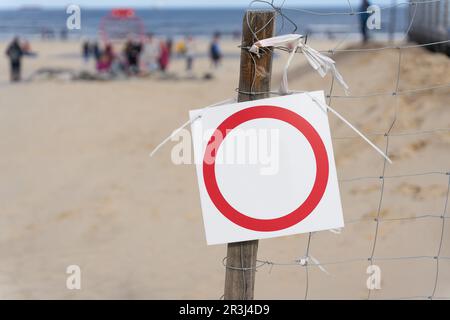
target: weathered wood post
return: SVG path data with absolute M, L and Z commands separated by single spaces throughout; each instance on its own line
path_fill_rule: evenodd
M 240 102 L 265 98 L 269 96 L 271 78 L 272 62 L 272 48 L 263 51 L 259 58 L 251 54 L 247 49 L 258 40 L 268 38 L 273 36 L 275 23 L 275 11 L 250 10 L 246 12 L 243 20 L 239 88 L 238 101 Z M 255 273 L 258 245 L 258 240 L 253 241 L 239 242 L 228 244 L 227 251 L 225 285 L 224 300 L 252 300 L 254 296 Z

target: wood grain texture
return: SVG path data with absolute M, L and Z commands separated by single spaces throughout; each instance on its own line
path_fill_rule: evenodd
M 274 35 L 275 17 L 275 11 L 247 11 L 243 21 L 242 43 L 239 88 L 238 101 L 241 102 L 265 98 L 270 95 L 266 92 L 270 91 L 272 67 L 272 48 L 266 48 L 261 54 L 259 58 L 249 52 L 248 48 L 254 44 L 257 40 L 271 37 Z M 228 244 L 227 252 L 224 300 L 253 300 L 254 296 L 255 271 L 258 247 L 258 240 L 233 243 Z M 242 268 L 248 270 L 239 270 Z

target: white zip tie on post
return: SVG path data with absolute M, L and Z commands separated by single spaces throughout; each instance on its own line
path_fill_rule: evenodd
M 259 57 L 259 48 L 264 47 L 277 47 L 285 45 L 293 45 L 293 49 L 289 48 L 290 54 L 284 69 L 280 89 L 280 93 L 285 94 L 289 94 L 287 73 L 290 64 L 298 49 L 304 55 L 311 66 L 319 73 L 322 78 L 330 71 L 338 82 L 342 85 L 347 96 L 349 92 L 349 87 L 344 80 L 342 76 L 336 68 L 334 60 L 301 42 L 303 36 L 298 34 L 289 34 L 260 40 L 253 44 L 249 51 L 255 54 Z
M 150 157 L 154 157 L 153 156 L 157 151 L 182 130 L 189 125 L 200 118 L 201 118 L 201 114 L 196 117 L 196 118 L 189 120 L 186 122 L 181 126 L 173 131 L 172 134 L 167 137 L 159 144 L 158 144 L 150 154 Z M 236 98 L 232 98 L 230 99 L 224 100 L 220 102 L 213 104 L 203 108 L 204 109 L 205 109 L 218 106 L 223 105 L 230 103 L 236 102 Z
M 324 111 L 328 110 L 331 112 L 343 122 L 348 126 L 357 134 L 364 140 L 376 151 L 382 156 L 391 164 L 392 164 L 392 160 L 380 149 L 373 143 L 363 134 L 347 120 L 335 110 L 329 106 L 323 103 L 307 92 L 304 93 L 309 96 L 312 100 L 322 108 L 324 108 Z

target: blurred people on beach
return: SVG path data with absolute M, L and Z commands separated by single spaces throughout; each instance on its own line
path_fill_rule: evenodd
M 360 11 L 362 12 L 360 15 L 360 29 L 363 41 L 363 43 L 367 43 L 369 39 L 368 31 L 367 22 L 370 16 L 370 15 L 367 11 L 371 4 L 368 0 L 362 0 Z
M 182 39 L 178 41 L 175 46 L 175 52 L 178 57 L 183 57 L 186 53 L 186 44 L 185 39 Z
M 111 69 L 116 57 L 115 56 L 114 50 L 112 44 L 108 43 L 105 45 L 105 49 L 101 52 L 100 57 L 96 64 L 96 68 L 99 73 L 107 73 L 111 71 Z
M 194 39 L 191 35 L 186 38 L 185 47 L 186 69 L 187 73 L 192 73 L 193 69 L 193 65 L 196 53 L 196 44 Z
M 10 78 L 11 82 L 17 82 L 21 80 L 21 64 L 24 53 L 18 37 L 15 37 L 12 41 L 7 48 L 6 53 L 10 61 Z
M 108 73 L 110 70 L 112 61 L 108 58 L 108 57 L 105 53 L 101 55 L 96 65 L 97 72 L 102 73 L 100 74 Z
M 152 73 L 158 69 L 159 47 L 158 43 L 153 34 L 148 34 L 144 39 L 144 41 L 141 56 L 141 71 L 145 74 Z
M 169 50 L 170 45 L 169 41 L 160 40 L 160 45 L 159 57 L 158 61 L 160 70 L 161 71 L 165 73 L 167 70 L 168 65 L 170 61 L 170 48 Z
M 133 75 L 139 74 L 140 68 L 139 70 L 140 60 L 140 55 L 142 51 L 142 44 L 134 38 L 130 37 L 125 44 L 124 53 L 126 58 L 128 74 Z
M 216 32 L 213 36 L 213 38 L 210 47 L 210 55 L 212 66 L 215 68 L 219 68 L 222 57 L 222 54 L 219 41 L 220 41 L 220 33 Z
M 86 39 L 82 41 L 81 50 L 82 57 L 85 64 L 89 63 L 91 56 L 94 60 L 96 65 L 98 64 L 101 57 L 102 52 L 98 43 L 98 42 L 99 41 Z
M 82 56 L 85 63 L 88 63 L 90 55 L 90 45 L 88 40 L 84 40 L 82 43 Z
M 97 40 L 92 40 L 86 39 L 81 42 L 81 53 L 83 59 L 87 64 L 92 57 L 95 61 L 93 68 L 101 78 L 110 79 L 123 76 L 125 77 L 136 76 L 147 76 L 158 71 L 164 74 L 167 72 L 171 59 L 171 52 L 170 48 L 173 44 L 172 38 L 156 38 L 153 34 L 149 33 L 138 37 L 133 34 L 128 36 L 122 44 L 122 49 L 117 55 L 114 49 L 113 43 L 107 42 L 104 46 L 100 46 Z M 191 34 L 183 38 L 178 40 L 174 45 L 177 57 L 185 60 L 185 68 L 187 75 L 193 75 L 194 68 L 196 59 L 199 54 L 198 46 L 196 40 Z M 206 53 L 209 57 L 211 61 L 211 67 L 215 69 L 219 67 L 222 59 L 222 50 L 220 44 L 220 35 L 217 31 L 213 36 Z M 116 41 L 116 46 L 120 43 Z
M 169 56 L 170 57 L 172 56 L 173 48 L 173 44 L 174 42 L 172 38 L 170 37 L 169 37 L 166 42 L 166 44 Z
M 102 49 L 97 42 L 85 41 L 82 42 L 82 54 L 84 62 L 88 62 L 91 57 L 99 57 L 95 59 L 95 69 L 100 76 L 112 78 L 119 76 L 146 76 L 158 70 L 165 73 L 170 62 L 170 53 L 168 41 L 156 39 L 152 34 L 147 34 L 142 40 L 129 36 L 123 46 L 121 54 L 116 54 L 112 43 L 106 43 Z M 191 70 L 194 57 L 196 50 L 192 38 L 189 42 L 189 51 L 188 55 L 189 59 L 187 69 Z
M 97 63 L 100 58 L 101 54 L 100 48 L 98 42 L 99 41 L 93 40 L 89 47 L 90 53 L 94 58 Z

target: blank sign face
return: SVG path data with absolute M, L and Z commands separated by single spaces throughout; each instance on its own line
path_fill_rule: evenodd
M 191 119 L 196 119 L 191 126 L 195 159 L 206 237 L 208 245 L 268 238 L 343 227 L 343 219 L 327 112 L 318 105 L 306 93 L 226 105 L 189 112 Z M 309 93 L 320 101 L 324 101 L 324 95 L 322 91 Z
M 229 149 L 234 147 L 236 159 L 249 159 L 249 152 L 255 152 L 257 161 L 252 163 L 246 162 L 234 165 L 228 163 L 216 164 L 216 178 L 220 189 L 225 199 L 237 210 L 253 218 L 266 219 L 272 219 L 281 217 L 293 211 L 305 201 L 312 189 L 316 172 L 316 165 L 312 149 L 306 138 L 294 127 L 283 121 L 272 119 L 259 119 L 245 122 L 227 135 L 218 151 L 218 158 L 225 157 Z M 267 143 L 264 139 L 265 131 L 257 131 L 253 142 L 247 139 L 247 148 L 238 148 L 239 132 L 250 132 L 255 128 L 267 128 Z M 253 148 L 249 143 L 253 143 Z

